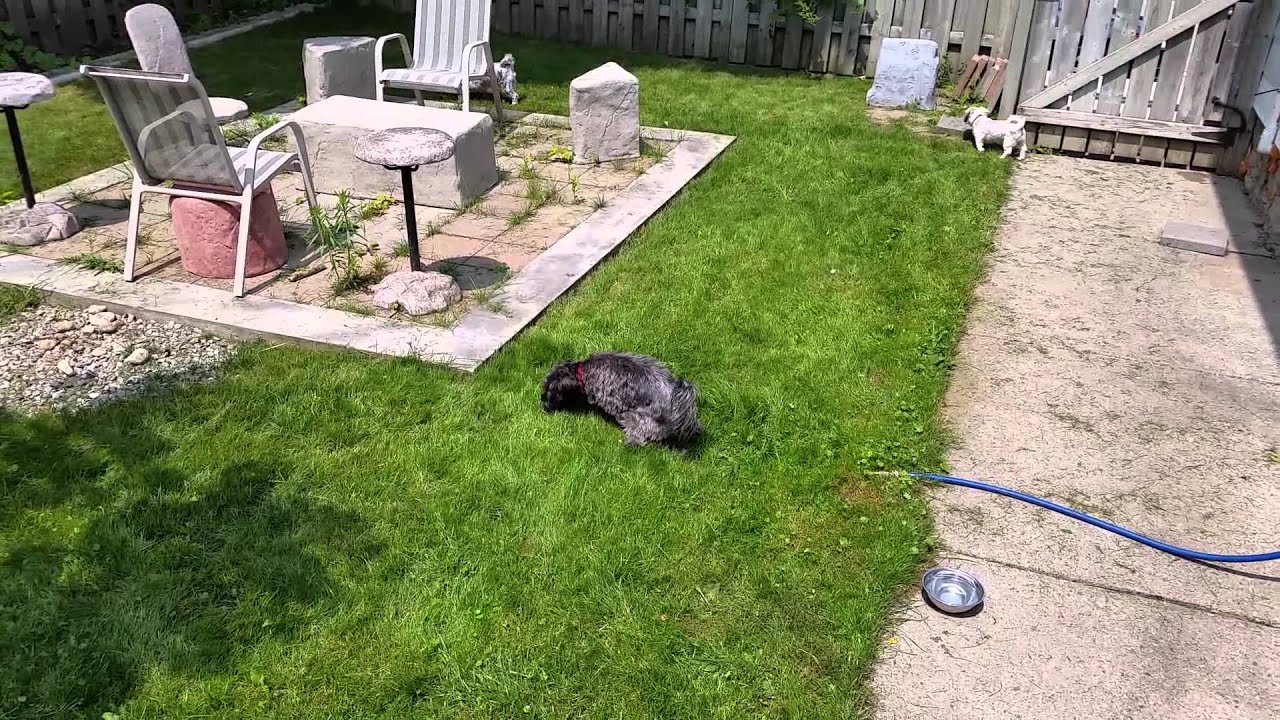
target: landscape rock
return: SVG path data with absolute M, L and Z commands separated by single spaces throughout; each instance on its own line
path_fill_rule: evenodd
M 640 153 L 639 83 L 635 76 L 616 63 L 609 62 L 574 79 L 570 86 L 570 119 L 575 163 L 592 163 L 639 157 Z
M 63 321 L 54 322 L 50 327 L 51 330 L 57 333 L 63 333 L 70 332 L 78 328 L 80 325 L 74 321 L 68 320 L 61 320 Z
M 146 363 L 150 358 L 150 352 L 145 348 L 139 347 L 132 351 L 124 360 L 125 363 L 136 366 Z
M 89 323 L 100 328 L 114 324 L 117 318 L 115 314 L 108 311 L 103 311 L 90 315 L 89 319 Z
M 373 304 L 377 307 L 385 309 L 395 309 L 410 315 L 416 316 L 441 311 L 462 298 L 461 290 L 453 278 L 442 273 L 427 272 L 402 271 L 390 275 L 373 288 Z
M 89 305 L 84 311 L 91 315 L 101 313 L 107 311 L 107 306 L 99 304 L 95 304 L 93 305 Z
M 935 105 L 935 92 L 939 62 L 937 43 L 931 40 L 885 38 L 882 44 L 872 88 L 868 91 L 867 100 L 868 105 L 887 107 L 901 107 L 913 104 L 925 109 L 932 109 Z
M 74 368 L 68 359 L 62 358 L 56 365 L 57 369 L 63 374 L 67 376 L 71 376 L 75 374 Z
M 307 104 L 314 104 L 326 98 L 337 95 L 370 99 L 375 99 L 374 55 L 375 39 L 368 37 L 335 36 L 313 38 L 303 41 L 303 64 Z
M 13 245 L 27 247 L 68 238 L 80 231 L 79 222 L 75 215 L 55 203 L 41 202 L 17 215 L 16 222 L 6 233 L 4 242 Z

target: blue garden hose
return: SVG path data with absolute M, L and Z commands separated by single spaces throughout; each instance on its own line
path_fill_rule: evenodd
M 1169 544 L 1065 506 L 1031 495 L 997 485 L 953 476 L 921 472 L 910 472 L 910 476 L 993 493 L 1018 500 L 1065 515 L 1155 549 L 1183 559 L 1206 562 L 1229 563 L 1248 563 L 1280 560 L 1280 550 L 1266 553 L 1234 555 L 1201 552 Z

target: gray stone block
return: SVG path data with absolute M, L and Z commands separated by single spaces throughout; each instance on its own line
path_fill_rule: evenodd
M 339 36 L 314 38 L 304 40 L 303 63 L 307 104 L 315 104 L 326 98 L 339 95 L 370 99 L 375 98 L 374 55 L 375 40 L 370 37 L 355 37 Z
M 414 174 L 414 192 L 416 203 L 446 208 L 458 207 L 483 194 L 498 183 L 493 122 L 489 115 L 399 103 L 383 102 L 343 96 L 335 96 L 301 109 L 288 118 L 299 124 L 304 136 L 316 188 L 319 192 L 333 193 L 346 188 L 357 198 L 371 199 L 383 192 L 403 202 L 400 173 L 355 159 L 354 146 L 356 139 L 375 131 L 403 127 L 431 128 L 445 132 L 454 139 L 454 156 L 444 162 L 421 166 Z M 290 135 L 290 142 L 296 152 L 296 144 Z
M 26 210 L 17 217 L 14 225 L 0 239 L 7 244 L 26 247 L 69 238 L 80 231 L 79 221 L 73 213 L 54 203 L 41 202 Z
M 937 43 L 929 40 L 885 38 L 882 44 L 873 84 L 867 96 L 867 103 L 874 106 L 899 107 L 914 103 L 926 109 L 932 109 L 935 105 L 935 90 L 938 70 Z
M 155 4 L 144 4 L 132 8 L 125 15 L 125 25 L 141 69 L 146 71 L 185 74 L 193 73 L 184 40 L 172 15 L 165 7 Z
M 1225 229 L 1209 227 L 1192 223 L 1169 221 L 1165 225 L 1161 234 L 1160 243 L 1173 248 L 1225 257 L 1228 249 L 1229 235 Z
M 640 153 L 639 85 L 637 78 L 616 63 L 609 62 L 573 80 L 570 87 L 570 117 L 574 158 L 577 163 L 601 162 L 638 157 Z
M 971 132 L 970 127 L 966 124 L 962 118 L 953 116 L 944 116 L 939 119 L 934 131 L 940 134 L 963 138 Z

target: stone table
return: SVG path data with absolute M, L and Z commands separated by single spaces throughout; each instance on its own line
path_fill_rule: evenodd
M 421 267 L 412 184 L 412 174 L 419 166 L 443 162 L 454 155 L 454 139 L 443 131 L 417 127 L 405 127 L 381 130 L 364 136 L 356 141 L 354 150 L 356 158 L 368 164 L 380 165 L 389 170 L 400 170 L 406 221 L 406 229 L 411 271 L 420 272 Z
M 45 76 L 31 73 L 15 72 L 0 73 L 0 105 L 5 115 L 12 144 L 18 172 L 28 209 L 35 206 L 34 192 L 17 122 L 15 111 L 35 103 L 53 99 L 55 92 L 52 82 Z

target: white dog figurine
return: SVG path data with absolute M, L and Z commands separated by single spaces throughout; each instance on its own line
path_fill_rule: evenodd
M 963 119 L 972 129 L 975 146 L 979 152 L 985 152 L 985 146 L 988 142 L 1002 141 L 1003 149 L 1003 157 L 1009 157 L 1015 149 L 1019 150 L 1018 160 L 1026 159 L 1027 149 L 1025 128 L 1026 118 L 1013 114 L 1006 120 L 994 120 L 989 117 L 990 109 L 983 107 L 971 107 L 966 112 Z
M 517 81 L 514 58 L 512 54 L 508 53 L 494 66 L 495 73 L 498 82 L 500 94 L 508 99 L 513 106 L 518 104 L 519 98 L 517 87 Z M 476 91 L 488 89 L 488 79 L 476 79 L 471 82 L 471 90 Z

